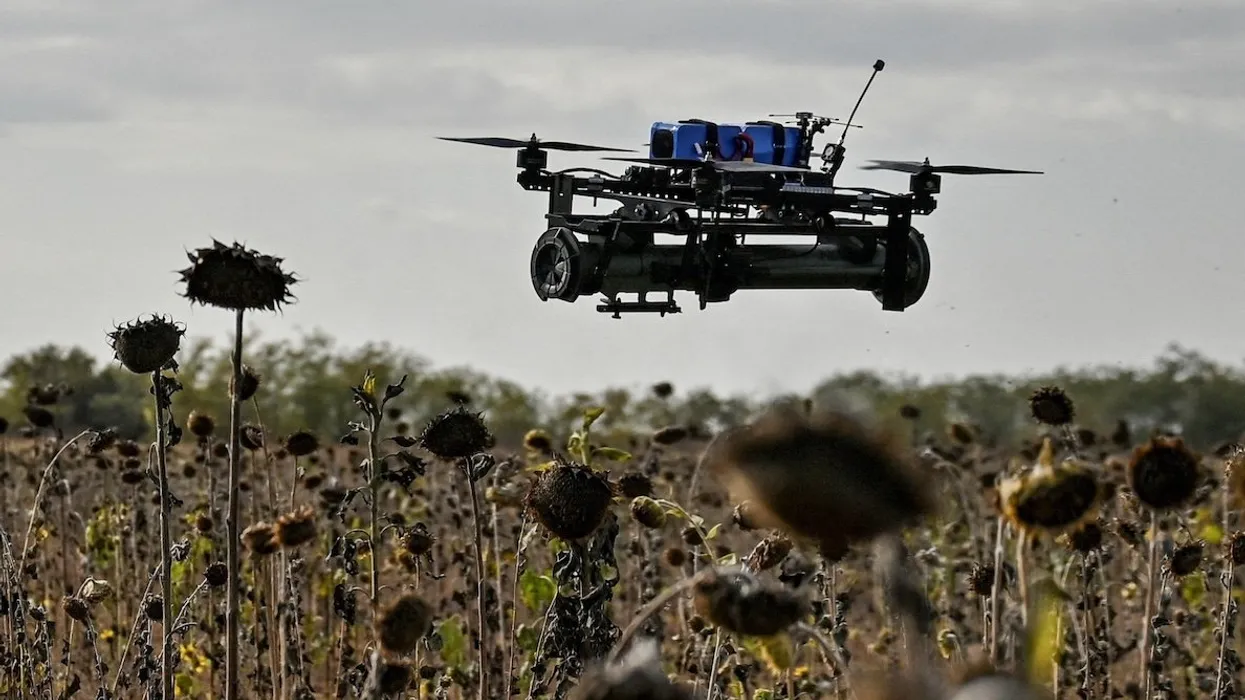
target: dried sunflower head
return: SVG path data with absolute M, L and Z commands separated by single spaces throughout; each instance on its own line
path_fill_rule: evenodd
M 414 652 L 420 639 L 427 635 L 431 629 L 433 610 L 424 599 L 413 593 L 407 593 L 398 599 L 384 611 L 378 622 L 378 638 L 383 648 L 391 653 L 406 654 Z
M 191 412 L 187 419 L 187 427 L 191 434 L 202 440 L 210 437 L 214 434 L 215 428 L 215 421 L 211 416 L 197 410 Z
M 1237 532 L 1232 534 L 1228 541 L 1228 559 L 1233 567 L 1245 564 L 1245 533 L 1241 532 Z
M 299 431 L 288 435 L 284 443 L 284 447 L 289 454 L 295 457 L 301 457 L 309 455 L 315 452 L 319 447 L 319 442 L 315 435 L 307 431 Z
M 316 533 L 315 512 L 310 506 L 304 505 L 294 511 L 280 516 L 277 520 L 275 528 L 275 537 L 280 546 L 289 549 L 296 548 L 314 540 Z
M 708 570 L 693 586 L 693 601 L 696 612 L 706 620 L 733 633 L 748 636 L 769 637 L 781 633 L 810 612 L 807 601 L 791 588 L 777 583 L 767 583 L 748 571 L 731 572 L 715 570 Z
M 52 427 L 55 423 L 55 414 L 42 406 L 32 405 L 27 405 L 22 408 L 23 414 L 33 428 L 43 429 Z
M 241 535 L 244 545 L 251 551 L 253 555 L 258 557 L 270 555 L 278 551 L 280 545 L 276 538 L 275 528 L 269 523 L 259 522 L 246 528 Z
M 398 695 L 409 688 L 414 677 L 414 673 L 411 664 L 400 662 L 385 661 L 380 664 L 377 682 L 377 688 L 381 696 L 385 697 Z
M 968 576 L 968 584 L 971 591 L 976 595 L 982 597 L 987 597 L 992 594 L 995 574 L 996 569 L 992 563 L 975 562 L 972 567 Z
M 1126 469 L 1128 485 L 1141 503 L 1155 511 L 1166 511 L 1181 508 L 1193 498 L 1201 477 L 1200 459 L 1189 449 L 1181 438 L 1160 436 L 1153 438 L 1135 449 Z
M 653 485 L 652 481 L 648 476 L 638 472 L 632 472 L 622 476 L 618 482 L 619 490 L 624 497 L 633 499 L 642 496 L 647 496 L 651 497 L 653 493 Z
M 90 606 L 94 606 L 112 597 L 114 593 L 114 589 L 108 581 L 99 579 L 89 578 L 82 588 L 80 595 L 82 599 Z
M 552 439 L 546 431 L 538 429 L 532 429 L 527 432 L 524 437 L 524 445 L 528 449 L 541 454 L 550 454 L 553 449 Z
M 757 544 L 746 559 L 745 564 L 749 570 L 756 572 L 766 571 L 779 565 L 793 549 L 794 545 L 792 541 L 780 533 L 771 533 Z
M 1033 469 L 1001 482 L 999 494 L 1004 514 L 1015 524 L 1024 531 L 1058 534 L 1074 529 L 1093 516 L 1100 501 L 1101 491 L 1098 480 L 1088 468 L 1072 463 L 1054 464 L 1053 442 L 1046 437 L 1037 464 Z
M 450 460 L 471 457 L 491 447 L 494 443 L 494 438 L 481 416 L 460 405 L 435 417 L 426 425 L 419 439 L 420 445 L 429 452 L 444 460 Z
M 1086 553 L 1092 552 L 1100 548 L 1103 542 L 1104 532 L 1100 524 L 1096 521 L 1086 523 L 1080 527 L 1068 533 L 1068 545 L 1077 552 Z
M 693 696 L 685 687 L 673 683 L 663 670 L 657 642 L 651 639 L 643 639 L 636 642 L 616 663 L 588 669 L 569 696 L 569 700 L 692 700 Z
M 265 436 L 263 431 L 259 426 L 247 424 L 241 427 L 239 434 L 240 446 L 249 451 L 257 451 L 264 447 L 265 443 Z
M 237 243 L 229 246 L 213 240 L 213 245 L 187 254 L 192 266 L 181 271 L 181 280 L 186 286 L 184 296 L 195 303 L 233 310 L 277 310 L 282 305 L 294 301 L 289 288 L 299 280 L 282 269 L 283 259 L 261 254 Z
M 62 608 L 68 617 L 80 623 L 85 623 L 89 619 L 90 613 L 90 608 L 88 603 L 80 597 L 74 596 L 68 596 L 62 599 Z
M 208 586 L 215 588 L 221 588 L 226 586 L 228 582 L 228 570 L 226 564 L 221 562 L 214 562 L 205 569 L 204 579 Z
M 107 335 L 116 358 L 128 370 L 137 374 L 150 374 L 163 369 L 171 363 L 180 348 L 180 344 L 185 332 L 184 328 L 170 320 L 153 314 L 151 319 L 135 321 L 118 327 Z
M 1205 549 L 1204 542 L 1196 541 L 1177 547 L 1172 553 L 1168 563 L 1169 571 L 1176 577 L 1188 576 L 1198 570 L 1202 563 Z
M 240 381 L 236 381 L 232 374 L 230 378 L 230 391 L 231 395 L 236 394 L 239 401 L 244 402 L 249 400 L 256 394 L 262 383 L 262 376 L 255 370 L 249 366 L 243 365 L 241 373 Z
M 430 553 L 436 541 L 436 537 L 430 533 L 424 523 L 419 522 L 406 531 L 402 536 L 400 540 L 403 550 L 415 556 L 422 556 Z
M 114 429 L 108 428 L 103 430 L 93 431 L 89 440 L 87 450 L 91 455 L 96 455 L 114 446 L 117 441 L 117 435 Z
M 529 512 L 552 534 L 565 540 L 577 540 L 591 535 L 602 522 L 611 504 L 614 495 L 613 490 L 606 476 L 582 464 L 567 461 L 559 457 L 553 466 L 537 475 L 526 495 L 524 503 Z
M 1043 424 L 1053 426 L 1063 426 L 1071 424 L 1075 417 L 1075 405 L 1062 388 L 1055 386 L 1042 386 L 1032 393 L 1029 399 L 1030 412 L 1034 419 Z
M 831 552 L 842 549 L 845 543 L 866 540 L 898 528 L 933 512 L 935 507 L 923 479 L 911 463 L 904 444 L 875 433 L 845 414 L 829 413 L 807 417 L 798 411 L 777 409 L 752 424 L 722 436 L 705 456 L 706 468 L 719 477 L 737 503 L 749 502 L 748 519 L 754 524 L 822 542 Z

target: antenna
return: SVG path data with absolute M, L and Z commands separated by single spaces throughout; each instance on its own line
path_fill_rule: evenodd
M 879 58 L 873 65 L 873 72 L 867 82 L 849 116 L 839 141 L 840 147 L 844 141 L 856 113 L 877 74 L 883 70 L 885 66 L 885 62 Z

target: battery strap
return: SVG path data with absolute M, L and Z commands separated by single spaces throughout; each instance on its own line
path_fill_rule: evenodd
M 721 156 L 720 145 L 718 139 L 718 126 L 716 123 L 698 119 L 688 119 L 683 121 L 686 123 L 701 124 L 706 126 L 706 144 L 711 155 L 716 158 Z

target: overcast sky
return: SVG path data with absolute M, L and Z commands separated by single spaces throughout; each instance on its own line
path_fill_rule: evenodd
M 175 283 L 187 249 L 233 239 L 280 257 L 302 278 L 296 306 L 252 321 L 269 338 L 320 328 L 351 344 L 389 340 L 444 366 L 467 365 L 554 392 L 661 380 L 747 392 L 802 391 L 835 372 L 864 368 L 938 376 L 991 371 L 1028 372 L 1089 363 L 1146 364 L 1173 340 L 1234 364 L 1245 355 L 1240 213 L 1245 151 L 1245 3 L 1229 0 L 1191 2 L 1055 0 L 793 2 L 504 0 L 235 2 L 220 0 L 8 0 L 0 6 L 0 284 L 7 301 L 0 356 L 50 343 L 79 344 L 107 356 L 105 334 L 113 323 L 151 312 L 172 314 L 194 334 L 227 335 L 232 319 L 223 311 L 188 306 Z M 527 268 L 532 244 L 543 229 L 544 197 L 516 187 L 512 152 L 436 141 L 438 135 L 540 136 L 643 149 L 651 121 L 689 118 L 738 121 L 803 110 L 845 118 L 877 58 L 888 61 L 858 114 L 840 182 L 903 190 L 907 176 L 858 170 L 864 159 L 914 159 L 1043 170 L 1046 176 L 944 177 L 940 210 L 916 223 L 931 244 L 934 268 L 927 297 L 903 314 L 886 312 L 864 292 L 743 292 L 702 312 L 688 295 L 680 316 L 612 319 L 595 311 L 595 299 L 541 303 L 531 289 Z M 600 165 L 594 157 L 554 153 L 551 166 Z

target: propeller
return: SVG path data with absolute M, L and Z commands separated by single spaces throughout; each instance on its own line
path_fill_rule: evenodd
M 909 161 L 871 160 L 872 165 L 860 166 L 865 170 L 887 170 L 911 173 L 938 173 L 972 175 L 977 174 L 1045 174 L 1040 171 L 1019 170 L 960 165 L 948 165 L 936 166 L 930 165 L 929 160 L 925 158 L 924 162 Z
M 808 169 L 744 161 L 704 160 L 688 158 L 656 158 L 634 157 L 603 157 L 604 160 L 646 164 L 676 168 L 682 167 L 691 168 L 709 166 L 721 172 L 768 173 L 807 173 Z
M 535 147 L 550 150 L 588 152 L 594 151 L 601 152 L 636 152 L 631 149 L 622 149 L 560 141 L 540 141 L 534 134 L 527 140 L 522 140 L 500 137 L 436 137 L 441 140 L 502 148 L 518 148 Z

